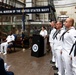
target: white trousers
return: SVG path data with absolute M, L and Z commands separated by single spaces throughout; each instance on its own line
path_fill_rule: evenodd
M 55 54 L 53 46 L 53 43 L 50 43 L 50 45 L 52 53 L 52 62 L 55 62 Z
M 61 50 L 55 50 L 56 54 L 56 60 L 58 67 L 58 71 L 59 75 L 64 75 L 64 70 L 63 72 L 64 69 L 62 64 L 63 62 L 62 61 L 61 52 L 60 54 Z
M 72 67 L 73 75 L 76 75 L 76 67 Z
M 63 75 L 73 75 L 72 72 L 72 62 L 70 58 L 69 53 L 62 51 L 62 60 L 65 72 L 65 74 Z
M 1 44 L 1 52 L 3 53 L 7 53 L 7 49 L 8 43 L 6 42 L 2 43 Z
M 55 61 L 55 65 L 58 69 L 57 57 L 57 54 L 56 53 L 57 49 L 54 49 L 54 55 Z
M 72 67 L 73 75 L 76 75 L 76 55 L 75 58 L 73 55 L 72 57 Z

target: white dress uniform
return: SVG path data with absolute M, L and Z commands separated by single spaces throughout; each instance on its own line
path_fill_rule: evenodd
M 73 75 L 76 75 L 76 40 L 75 43 L 73 47 L 71 53 L 70 51 L 70 55 L 72 58 L 72 67 Z M 76 39 L 76 36 L 75 37 Z
M 53 46 L 54 42 L 53 44 L 53 34 L 54 34 L 56 30 L 57 29 L 53 28 L 50 33 L 49 36 L 49 40 L 52 53 L 52 62 L 55 62 L 55 59 Z
M 63 75 L 62 71 L 63 67 L 61 59 L 61 55 L 62 45 L 62 41 L 60 39 L 61 36 L 65 30 L 64 28 L 61 28 L 59 33 L 57 35 L 55 39 L 54 40 L 54 48 L 56 59 L 56 67 L 58 67 L 58 75 Z
M 65 73 L 65 75 L 73 75 L 72 72 L 72 62 L 69 55 L 71 49 L 73 44 L 74 44 L 75 40 L 76 32 L 74 27 L 71 27 L 64 35 L 63 43 L 62 47 L 63 45 L 62 54 L 62 59 L 64 67 Z
M 12 35 L 8 35 L 6 39 L 6 42 L 1 43 L 1 53 L 3 53 L 7 54 L 7 51 L 8 43 L 15 40 L 15 37 Z
M 46 50 L 47 40 L 46 35 L 47 37 L 47 30 L 43 30 L 45 31 L 41 30 L 40 33 L 40 35 L 44 37 L 44 54 L 46 54 Z

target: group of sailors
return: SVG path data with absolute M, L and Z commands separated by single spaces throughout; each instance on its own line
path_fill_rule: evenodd
M 57 75 L 76 75 L 76 31 L 74 27 L 74 19 L 72 18 L 67 18 L 64 23 L 64 26 L 61 21 L 56 21 L 58 22 L 52 21 L 50 24 L 52 28 L 52 29 L 49 35 L 49 40 L 51 48 L 52 56 L 52 60 L 51 61 L 55 63 L 55 65 L 58 69 Z
M 52 21 L 50 24 L 52 28 L 52 29 L 49 35 L 49 40 L 52 53 L 52 62 L 54 62 L 56 67 L 58 68 L 58 75 L 76 75 L 76 31 L 74 27 L 74 19 L 72 18 L 67 18 L 64 23 L 64 24 L 63 26 L 62 21 L 56 21 L 58 22 Z M 0 53 L 3 53 L 3 45 L 5 49 L 4 54 L 7 54 L 7 47 L 8 43 L 9 43 L 14 40 L 14 36 L 10 35 L 12 36 L 9 35 L 6 40 L 8 41 L 1 44 L 1 49 Z M 42 30 L 40 31 L 40 35 L 42 35 L 46 40 L 47 37 L 47 30 L 46 32 L 45 27 L 42 27 Z M 46 42 L 46 41 L 45 39 L 45 44 Z M 44 45 L 45 47 L 47 46 L 45 45 Z M 46 53 L 46 52 L 47 51 L 43 52 Z

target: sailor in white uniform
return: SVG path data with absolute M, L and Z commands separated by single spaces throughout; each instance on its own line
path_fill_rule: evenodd
M 76 75 L 76 40 L 75 43 L 73 45 L 71 50 L 69 54 L 71 58 L 72 62 L 72 69 L 73 75 Z
M 62 59 L 64 67 L 65 73 L 64 75 L 73 75 L 72 68 L 72 60 L 70 58 L 69 54 L 71 50 L 72 46 L 75 42 L 76 38 L 75 40 L 76 32 L 76 31 L 74 27 L 73 28 L 74 21 L 75 20 L 71 18 L 67 18 L 65 22 L 65 26 L 67 29 L 67 30 L 62 37 L 63 45 L 61 46 L 63 46 L 62 50 L 61 54 L 62 52 Z
M 10 43 L 11 45 L 13 40 L 14 42 L 15 38 L 14 36 L 11 31 L 10 33 L 9 31 L 9 34 L 6 39 L 5 42 L 1 43 L 1 53 L 5 54 L 3 55 L 7 54 L 7 48 Z
M 52 53 L 52 60 L 50 61 L 55 62 L 55 58 L 53 46 L 54 45 L 53 42 L 53 34 L 54 34 L 56 30 L 55 25 L 55 21 L 52 21 L 50 24 L 52 28 L 52 29 L 49 35 L 49 41 Z
M 42 27 L 42 31 L 41 29 L 40 34 L 43 38 L 44 36 L 44 54 L 46 54 L 46 50 L 47 44 L 47 34 L 48 36 L 46 28 L 43 26 Z
M 58 75 L 63 75 L 62 72 L 63 67 L 61 59 L 61 55 L 62 45 L 62 41 L 60 39 L 61 36 L 65 30 L 63 27 L 62 21 L 58 21 L 56 24 L 56 34 L 57 35 L 53 36 L 54 42 L 54 48 L 56 59 L 56 67 L 58 67 Z

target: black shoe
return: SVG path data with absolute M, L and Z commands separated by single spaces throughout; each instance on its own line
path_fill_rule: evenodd
M 56 73 L 54 73 L 54 75 L 59 75 Z
M 58 70 L 58 69 L 56 66 L 52 66 L 52 67 L 54 70 Z
M 51 61 L 53 60 L 50 61 L 51 64 L 55 64 L 56 63 Z

